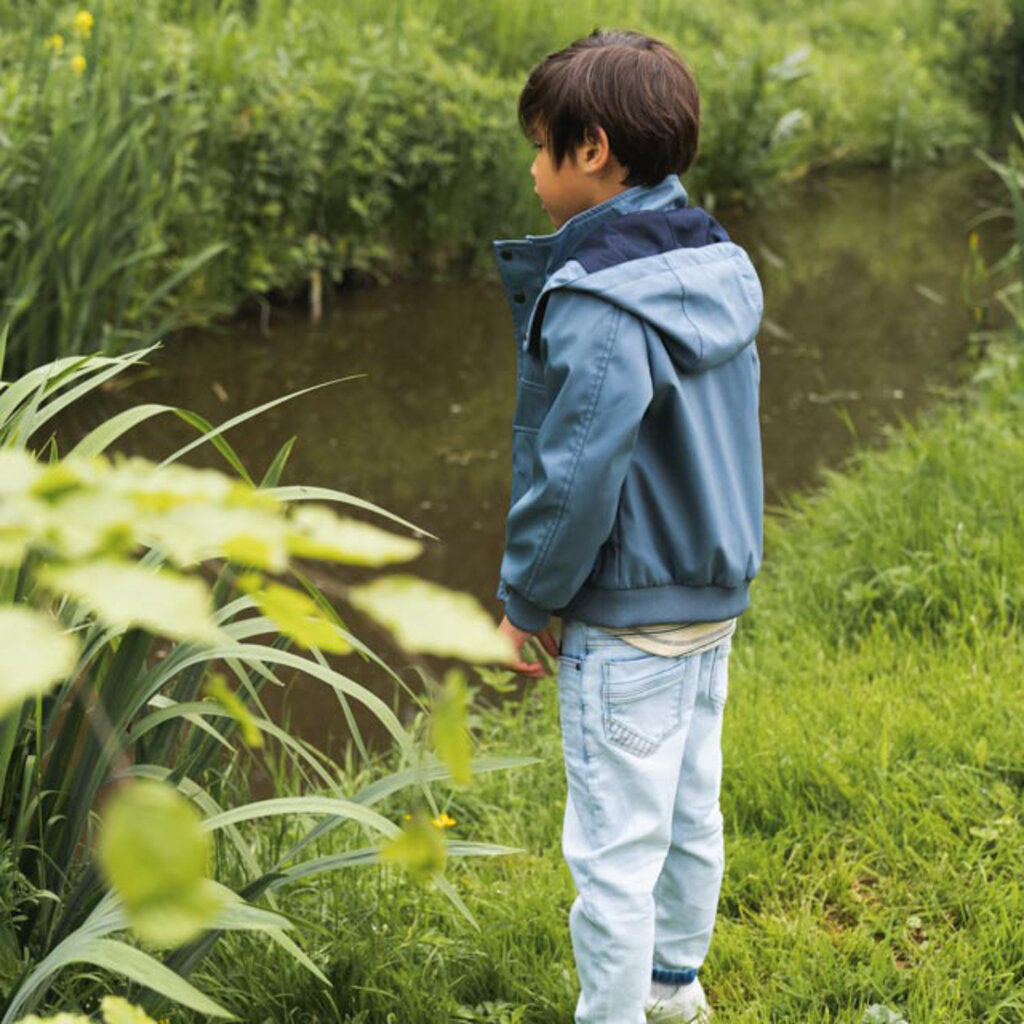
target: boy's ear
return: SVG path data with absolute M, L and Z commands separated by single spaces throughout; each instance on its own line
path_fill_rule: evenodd
M 585 129 L 584 140 L 580 148 L 580 158 L 586 169 L 596 172 L 601 171 L 607 162 L 611 152 L 606 132 L 600 125 L 592 124 Z

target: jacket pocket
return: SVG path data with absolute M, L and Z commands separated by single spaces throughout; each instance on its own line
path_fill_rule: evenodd
M 518 390 L 514 421 L 515 426 L 525 428 L 538 429 L 545 417 L 548 406 L 548 400 L 546 391 L 543 385 L 520 377 L 518 384 Z
M 521 427 L 513 427 L 512 476 L 512 483 L 510 504 L 514 505 L 519 498 L 528 490 L 532 477 L 533 456 L 536 444 L 537 430 L 533 428 Z
M 608 661 L 602 665 L 602 716 L 605 736 L 608 742 L 640 757 L 645 757 L 654 753 L 665 739 L 681 727 L 686 691 L 695 681 L 693 677 L 694 659 L 685 657 L 668 659 L 655 655 L 623 661 Z

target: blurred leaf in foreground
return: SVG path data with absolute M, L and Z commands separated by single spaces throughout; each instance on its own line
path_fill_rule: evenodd
M 60 569 L 47 567 L 40 571 L 39 580 L 50 590 L 67 594 L 87 607 L 105 624 L 117 627 L 139 627 L 171 638 L 215 644 L 224 639 L 213 622 L 211 600 L 205 584 L 198 578 L 181 576 L 166 570 L 155 570 L 136 564 L 105 560 Z
M 109 995 L 102 998 L 101 1005 L 104 1024 L 158 1024 L 141 1009 L 133 1005 L 123 998 Z M 69 1013 L 60 1013 L 55 1016 L 43 1018 L 33 1015 L 21 1019 L 17 1024 L 93 1024 L 92 1019 L 81 1015 Z
M 105 996 L 101 1002 L 104 1024 L 156 1024 L 156 1022 L 141 1009 L 121 997 Z
M 402 647 L 409 651 L 455 657 L 470 662 L 511 662 L 515 656 L 511 641 L 499 631 L 489 615 L 471 595 L 450 590 L 437 584 L 407 575 L 391 575 L 349 589 L 347 597 L 353 605 L 388 628 Z
M 447 850 L 438 828 L 434 826 L 421 810 L 417 810 L 404 824 L 400 834 L 380 845 L 380 860 L 385 863 L 393 863 L 403 868 L 414 878 L 422 881 L 443 870 L 447 860 Z
M 93 1024 L 91 1018 L 77 1014 L 67 1013 L 60 1013 L 55 1016 L 43 1018 L 33 1015 L 20 1019 L 16 1024 Z
M 199 812 L 171 786 L 150 780 L 127 783 L 111 800 L 104 814 L 98 852 L 100 865 L 109 883 L 122 899 L 132 929 L 141 940 L 160 947 L 179 946 L 205 930 L 224 902 L 215 884 L 206 878 L 212 841 L 210 835 L 202 830 Z
M 0 716 L 16 707 L 26 698 L 41 693 L 73 671 L 77 660 L 78 648 L 76 641 L 45 614 L 22 607 L 6 606 L 0 608 L 0 651 L 4 652 L 0 666 Z
M 423 548 L 421 542 L 394 534 L 373 525 L 349 518 L 340 517 L 328 508 L 311 506 L 297 508 L 291 518 L 293 530 L 288 543 L 292 554 L 299 556 L 333 560 L 366 566 L 380 566 L 417 557 Z
M 225 708 L 239 725 L 244 742 L 251 748 L 263 748 L 263 737 L 249 709 L 241 698 L 228 687 L 225 676 L 220 673 L 213 673 L 204 688 L 206 694 Z
M 351 653 L 352 647 L 342 635 L 337 625 L 331 621 L 308 595 L 279 583 L 263 581 L 257 573 L 247 573 L 238 578 L 238 586 L 253 598 L 262 612 L 276 624 L 280 630 L 306 648 L 315 647 L 321 650 L 340 654 Z
M 461 785 L 467 785 L 472 779 L 471 755 L 472 745 L 468 725 L 468 712 L 470 697 L 463 671 L 452 669 L 446 673 L 443 686 L 439 689 L 433 701 L 430 723 L 431 741 L 436 752 L 449 768 L 453 781 Z

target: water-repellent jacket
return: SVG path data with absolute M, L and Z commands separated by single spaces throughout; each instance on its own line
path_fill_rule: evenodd
M 512 624 L 535 633 L 554 615 L 610 626 L 724 620 L 748 608 L 750 582 L 759 569 L 762 553 L 763 483 L 758 413 L 760 368 L 755 339 L 763 312 L 763 291 L 750 257 L 704 209 L 687 207 L 687 193 L 677 174 L 670 174 L 655 186 L 634 186 L 570 218 L 554 233 L 492 243 L 514 322 L 517 357 L 512 490 L 497 594 Z

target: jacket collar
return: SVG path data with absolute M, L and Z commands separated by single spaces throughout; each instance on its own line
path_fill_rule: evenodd
M 582 240 L 603 221 L 631 212 L 687 205 L 687 193 L 677 173 L 670 173 L 654 186 L 637 185 L 625 190 L 571 217 L 555 232 L 548 234 L 528 234 L 521 240 L 497 240 L 493 242 L 496 256 L 504 249 L 515 249 L 524 255 L 529 252 L 546 277 L 565 263 Z

